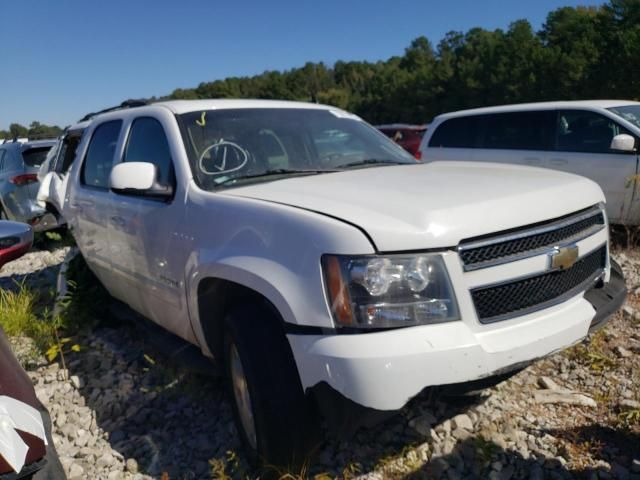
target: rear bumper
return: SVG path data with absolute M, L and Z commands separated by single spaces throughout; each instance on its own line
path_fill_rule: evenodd
M 427 387 L 443 385 L 462 384 L 481 380 L 491 385 L 491 377 L 500 376 L 506 377 L 508 372 L 517 370 L 536 360 L 575 344 L 593 330 L 602 326 L 624 301 L 626 290 L 620 267 L 613 262 L 611 279 L 607 284 L 575 297 L 559 305 L 490 327 L 472 328 L 464 321 L 363 334 L 307 335 L 288 334 L 304 390 L 317 398 L 322 412 L 338 416 L 338 424 L 350 423 L 355 407 L 364 407 L 368 413 L 384 414 L 401 408 L 413 397 Z

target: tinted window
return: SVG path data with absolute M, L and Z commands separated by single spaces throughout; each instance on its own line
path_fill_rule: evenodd
M 483 139 L 481 143 L 482 148 L 493 149 L 534 150 L 553 150 L 554 140 L 555 111 L 541 111 L 539 112 L 513 112 L 487 115 L 483 117 Z
M 95 129 L 90 143 L 88 149 L 82 171 L 82 183 L 94 187 L 107 189 L 109 185 L 109 177 L 113 162 L 115 150 L 122 122 L 119 120 L 104 123 L 100 125 Z
M 157 181 L 162 185 L 173 185 L 174 181 L 173 167 L 168 142 L 162 126 L 156 119 L 144 117 L 135 120 L 131 128 L 130 134 L 124 158 L 124 162 L 146 162 L 155 164 L 157 166 L 158 176 Z
M 31 167 L 39 167 L 44 161 L 51 147 L 43 147 L 39 148 L 31 148 L 23 151 L 22 154 L 23 160 L 25 165 Z
M 627 130 L 620 126 L 612 120 L 597 113 L 586 111 L 573 110 L 571 111 L 561 111 L 558 113 L 557 128 L 557 149 L 563 151 L 583 152 L 592 153 L 607 153 L 611 152 L 610 147 L 611 141 L 614 136 L 621 133 L 630 134 Z
M 480 133 L 480 117 L 476 116 L 455 118 L 444 121 L 435 131 L 429 142 L 429 147 L 469 148 L 473 148 L 477 147 Z

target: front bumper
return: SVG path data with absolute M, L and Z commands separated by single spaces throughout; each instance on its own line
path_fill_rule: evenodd
M 584 298 L 591 303 L 596 312 L 590 326 L 590 332 L 593 332 L 603 327 L 608 321 L 612 314 L 616 312 L 625 302 L 627 294 L 627 290 L 622 269 L 618 263 L 611 259 L 610 281 L 598 287 L 594 287 L 585 293 Z
M 590 331 L 603 325 L 607 319 L 624 301 L 626 291 L 620 267 L 612 261 L 612 278 L 607 284 L 555 306 L 511 320 L 488 326 L 470 325 L 463 321 L 361 334 L 307 335 L 288 334 L 288 338 L 297 364 L 303 387 L 307 392 L 333 390 L 350 403 L 378 411 L 391 411 L 399 409 L 426 387 L 476 381 L 517 369 L 537 359 L 571 346 L 585 337 Z

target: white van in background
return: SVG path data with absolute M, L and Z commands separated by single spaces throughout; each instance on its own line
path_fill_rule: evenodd
M 632 225 L 640 225 L 640 187 L 637 183 L 638 165 L 638 140 L 640 136 L 640 103 L 622 100 L 595 100 L 589 101 L 551 102 L 513 105 L 474 109 L 444 114 L 435 118 L 421 143 L 422 160 L 426 162 L 441 160 L 479 161 L 522 164 L 565 171 L 582 175 L 597 182 L 603 190 L 607 199 L 607 214 L 611 222 Z

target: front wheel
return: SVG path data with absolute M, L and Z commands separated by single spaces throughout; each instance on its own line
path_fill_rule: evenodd
M 318 416 L 309 398 L 304 395 L 295 362 L 289 344 L 278 320 L 267 309 L 248 305 L 237 309 L 227 316 L 225 323 L 225 367 L 227 382 L 236 424 L 250 462 L 254 465 L 274 466 L 294 471 L 310 461 L 313 452 L 319 443 L 319 425 Z

